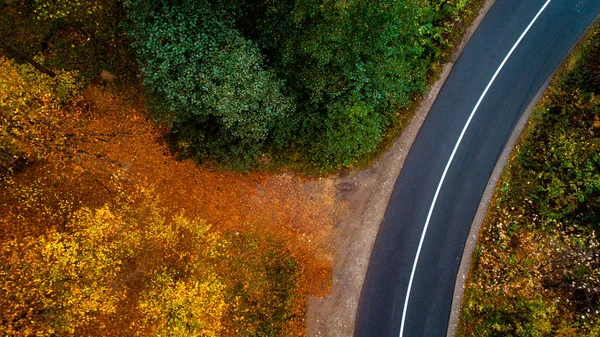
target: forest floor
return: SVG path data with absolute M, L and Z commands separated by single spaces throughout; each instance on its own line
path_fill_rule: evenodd
M 78 294 L 81 287 L 104 294 L 108 300 L 118 304 L 119 312 L 106 310 L 107 324 L 98 321 L 93 308 L 74 311 L 62 310 L 61 317 L 75 314 L 74 324 L 47 322 L 38 315 L 31 319 L 20 310 L 46 302 L 2 296 L 21 288 L 23 294 L 34 294 L 37 286 L 33 281 L 47 278 L 45 267 L 53 264 L 36 265 L 40 260 L 35 254 L 29 259 L 18 258 L 21 253 L 8 243 L 32 242 L 32 249 L 23 250 L 36 252 L 43 237 L 68 231 L 84 212 L 108 210 L 122 218 L 156 210 L 163 222 L 159 228 L 170 228 L 176 219 L 183 217 L 204 223 L 224 242 L 219 258 L 223 265 L 219 279 L 228 282 L 215 330 L 221 331 L 221 336 L 231 336 L 243 331 L 250 335 L 266 335 L 266 331 L 281 336 L 299 336 L 304 333 L 307 297 L 323 295 L 329 292 L 331 284 L 332 229 L 336 218 L 336 192 L 331 178 L 307 178 L 290 173 L 239 172 L 223 170 L 209 165 L 199 166 L 193 159 L 179 160 L 173 156 L 164 136 L 168 127 L 149 120 L 143 99 L 134 90 L 130 93 L 118 90 L 113 83 L 93 84 L 81 90 L 70 105 L 57 103 L 52 98 L 55 82 L 30 68 L 22 73 L 10 60 L 0 57 L 0 87 L 5 88 L 0 104 L 14 104 L 5 111 L 24 111 L 23 106 L 38 97 L 50 97 L 29 114 L 15 114 L 14 119 L 25 126 L 24 137 L 17 139 L 24 155 L 38 159 L 23 163 L 15 161 L 14 167 L 0 174 L 0 267 L 23 262 L 13 269 L 21 272 L 6 273 L 0 269 L 0 316 L 16 318 L 0 320 L 0 330 L 27 329 L 38 332 L 74 329 L 87 336 L 131 335 L 140 328 L 131 323 L 141 322 L 138 294 L 149 288 L 155 270 L 170 270 L 171 263 L 166 254 L 181 256 L 177 261 L 187 262 L 183 244 L 171 247 L 169 251 L 148 252 L 142 249 L 133 249 L 142 266 L 132 263 L 122 268 L 102 268 L 122 272 L 105 283 L 129 281 L 130 296 L 122 300 L 111 292 L 102 293 L 94 280 L 91 286 L 83 281 L 94 279 L 86 269 L 67 288 Z M 70 291 L 64 291 L 54 297 L 43 298 L 50 303 L 65 303 Z M 148 227 L 150 220 L 142 217 L 130 220 Z M 25 98 L 18 100 L 3 100 L 8 95 Z M 57 276 L 65 278 L 63 274 L 71 269 L 63 267 Z M 133 236 L 151 231 L 135 229 Z M 186 282 L 197 276 L 185 274 Z M 150 276 L 138 277 L 139 272 Z M 26 142 L 33 137 L 37 142 Z M 39 274 L 28 274 L 29 269 Z M 72 235 L 70 241 L 80 238 Z M 109 247 L 108 252 L 119 251 Z
M 344 337 L 353 335 L 357 308 L 372 249 L 394 185 L 403 165 L 404 161 L 421 126 L 460 53 L 495 0 L 486 0 L 482 5 L 479 13 L 466 31 L 461 42 L 454 50 L 450 61 L 444 64 L 438 78 L 423 96 L 414 116 L 388 150 L 369 168 L 341 173 L 334 181 L 342 207 L 340 219 L 335 230 L 335 243 L 336 251 L 333 262 L 333 284 L 331 293 L 324 297 L 310 297 L 307 318 L 307 336 L 332 337 Z

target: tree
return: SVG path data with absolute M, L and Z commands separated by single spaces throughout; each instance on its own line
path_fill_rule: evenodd
M 387 129 L 395 120 L 395 113 L 409 105 L 413 96 L 423 90 L 429 64 L 437 50 L 432 41 L 436 29 L 432 28 L 433 11 L 428 1 L 418 0 L 385 2 L 363 1 L 333 1 L 299 0 L 290 4 L 280 1 L 271 3 L 266 14 L 266 22 L 262 27 L 265 33 L 257 39 L 260 46 L 273 51 L 275 68 L 297 94 L 298 108 L 293 115 L 293 123 L 288 123 L 287 127 L 300 128 L 297 132 L 289 131 L 292 142 L 306 148 L 311 160 L 321 167 L 332 168 L 351 165 L 358 158 L 373 151 Z M 270 30 L 267 26 L 277 27 Z
M 3 244 L 0 253 L 0 306 L 2 313 L 2 329 L 11 335 L 29 336 L 34 334 L 39 336 L 72 335 L 80 329 L 96 322 L 100 314 L 108 314 L 116 312 L 116 305 L 125 295 L 123 287 L 119 286 L 119 272 L 126 258 L 132 255 L 138 237 L 127 232 L 126 223 L 107 208 L 103 208 L 93 212 L 85 209 L 77 213 L 75 219 L 69 228 L 74 234 L 63 233 L 51 230 L 45 235 L 38 237 L 27 237 L 23 240 L 13 240 Z
M 241 1 L 243 14 L 236 25 L 245 36 L 255 41 L 296 99 L 297 108 L 276 131 L 277 144 L 292 144 L 295 151 L 300 151 L 306 159 L 322 169 L 334 169 L 340 166 L 351 166 L 360 158 L 374 151 L 390 126 L 397 122 L 398 110 L 406 108 L 415 96 L 423 90 L 429 66 L 440 51 L 436 43 L 442 27 L 433 27 L 435 5 L 423 0 L 384 2 L 295 0 L 297 1 L 263 1 L 259 2 Z M 284 146 L 275 149 L 287 151 Z
M 226 161 L 233 165 L 246 166 L 260 154 L 264 142 L 272 132 L 275 125 L 292 107 L 291 103 L 281 92 L 283 83 L 276 78 L 273 72 L 265 69 L 259 49 L 235 30 L 227 7 L 219 2 L 211 4 L 206 2 L 151 1 L 127 1 L 130 12 L 129 34 L 133 37 L 140 68 L 144 76 L 144 85 L 151 99 L 151 107 L 157 116 L 170 121 L 184 148 L 188 148 L 201 159 L 214 157 Z
M 134 54 L 130 47 L 130 40 L 125 34 L 121 22 L 125 20 L 125 13 L 122 0 L 12 0 L 1 2 L 0 7 L 0 40 L 18 48 L 23 54 L 34 56 L 42 54 L 44 58 L 42 65 L 50 69 L 61 69 L 78 72 L 84 79 L 89 81 L 97 78 L 102 71 L 107 71 L 118 76 L 121 81 L 127 81 L 130 85 L 137 77 L 137 69 Z M 23 59 L 13 50 L 5 55 Z
M 132 322 L 132 329 L 137 332 L 149 332 L 154 336 L 219 336 L 223 325 L 222 318 L 227 308 L 225 297 L 226 288 L 214 267 L 216 261 L 221 255 L 221 250 L 228 250 L 228 242 L 212 231 L 204 221 L 187 219 L 179 214 L 169 224 L 163 220 L 161 210 L 150 204 L 149 220 L 142 230 L 144 243 L 141 248 L 136 263 L 141 268 L 147 269 L 150 279 L 148 286 L 140 295 L 138 306 L 141 317 L 140 322 Z
M 0 247 L 0 298 L 1 326 L 4 331 L 14 335 L 64 336 L 79 335 L 92 329 L 96 335 L 117 330 L 117 309 L 129 305 L 129 314 L 138 318 L 121 329 L 129 329 L 135 333 L 148 332 L 158 336 L 190 336 L 194 335 L 217 336 L 222 327 L 221 318 L 226 308 L 223 285 L 214 268 L 215 260 L 227 243 L 204 222 L 177 216 L 170 222 L 166 221 L 160 208 L 148 198 L 136 206 L 126 201 L 119 206 L 105 207 L 95 210 L 85 208 L 76 212 L 64 232 L 53 229 L 42 235 L 10 240 Z M 140 300 L 129 291 L 132 287 L 140 289 Z
M 152 336 L 199 336 L 214 337 L 219 336 L 222 328 L 222 318 L 226 304 L 224 300 L 225 287 L 213 272 L 208 278 L 201 279 L 179 280 L 167 271 L 160 271 L 152 277 L 151 289 L 143 293 L 139 306 L 143 318 L 141 322 L 136 324 L 143 326 L 149 324 L 156 326 L 152 331 Z
M 0 57 L 0 166 L 7 167 L 14 166 L 16 159 L 22 156 L 30 160 L 34 160 L 44 158 L 57 149 L 65 146 L 65 134 L 69 132 L 71 123 L 77 118 L 64 109 L 64 105 L 71 102 L 75 97 L 81 86 L 76 73 L 61 71 L 54 78 L 39 72 L 28 64 L 19 65 L 5 58 Z
M 41 72 L 51 77 L 55 77 L 56 73 L 48 68 L 44 66 L 22 51 L 10 44 L 0 38 L 0 47 L 4 49 L 8 53 L 15 55 L 22 60 L 28 63 Z
M 440 50 L 436 43 L 442 28 L 433 26 L 435 6 L 424 0 L 386 2 L 342 1 L 324 2 L 313 0 L 281 1 L 204 1 L 192 2 L 164 1 L 128 1 L 131 23 L 129 29 L 144 77 L 144 84 L 152 99 L 154 110 L 170 114 L 182 145 L 194 148 L 201 158 L 212 156 L 228 160 L 241 157 L 248 163 L 266 146 L 272 152 L 286 152 L 290 156 L 296 151 L 319 168 L 330 169 L 354 164 L 358 158 L 374 151 L 389 126 L 396 121 L 397 111 L 408 106 L 415 95 L 423 90 L 429 66 Z M 294 99 L 295 109 L 282 94 Z

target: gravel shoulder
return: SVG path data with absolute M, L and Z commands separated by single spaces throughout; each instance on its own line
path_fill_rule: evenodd
M 328 297 L 310 297 L 307 318 L 307 336 L 344 337 L 353 335 L 356 313 L 363 282 L 366 274 L 372 249 L 395 182 L 402 168 L 404 161 L 421 126 L 460 53 L 490 7 L 495 0 L 486 0 L 478 16 L 467 30 L 462 42 L 454 51 L 451 61 L 445 64 L 439 78 L 424 96 L 417 112 L 398 138 L 386 153 L 379 158 L 372 167 L 361 171 L 352 171 L 345 175 L 337 178 L 335 183 L 343 206 L 343 215 L 336 229 L 336 253 L 333 263 L 333 289 Z

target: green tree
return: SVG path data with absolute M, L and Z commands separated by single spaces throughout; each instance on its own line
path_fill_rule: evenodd
M 265 141 L 272 132 L 275 125 L 292 107 L 291 103 L 281 92 L 283 84 L 273 72 L 264 68 L 262 57 L 256 45 L 245 38 L 233 27 L 232 8 L 221 4 L 202 1 L 139 1 L 127 1 L 132 22 L 129 26 L 130 35 L 134 38 L 139 64 L 144 77 L 144 85 L 151 99 L 151 106 L 156 115 L 173 123 L 175 132 L 178 136 L 182 146 L 191 150 L 201 159 L 213 157 L 223 160 L 233 165 L 247 165 L 260 154 Z
M 423 90 L 429 65 L 438 50 L 433 39 L 441 30 L 432 26 L 434 11 L 429 1 L 419 0 L 385 2 L 352 0 L 338 1 L 297 0 L 293 1 L 264 1 L 257 5 L 248 5 L 247 13 L 257 13 L 255 20 L 241 21 L 238 25 L 244 34 L 255 39 L 280 76 L 285 79 L 296 98 L 298 108 L 278 131 L 283 144 L 290 142 L 303 149 L 313 163 L 325 168 L 352 165 L 357 158 L 373 151 L 401 108 L 407 108 L 415 94 Z
M 374 151 L 388 127 L 397 121 L 398 110 L 407 107 L 415 96 L 424 89 L 429 66 L 439 53 L 439 41 L 443 29 L 433 25 L 441 8 L 461 9 L 464 3 L 450 5 L 420 0 L 386 2 L 297 0 L 293 1 L 166 1 L 127 1 L 132 23 L 129 28 L 144 77 L 144 83 L 155 111 L 165 113 L 173 123 L 182 145 L 191 147 L 202 157 L 213 156 L 231 161 L 235 157 L 249 163 L 266 144 L 271 152 L 285 152 L 289 156 L 298 154 L 318 167 L 328 169 L 352 165 L 358 158 Z M 294 107 L 282 93 L 296 101 Z

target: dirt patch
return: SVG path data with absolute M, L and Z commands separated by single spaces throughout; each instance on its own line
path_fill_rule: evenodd
M 424 97 L 415 115 L 402 133 L 386 153 L 379 158 L 371 168 L 361 171 L 352 171 L 339 177 L 336 181 L 337 191 L 344 205 L 344 215 L 338 225 L 336 243 L 336 253 L 333 264 L 333 286 L 331 294 L 326 297 L 310 297 L 307 321 L 307 336 L 345 337 L 353 335 L 356 313 L 363 282 L 366 274 L 371 252 L 395 182 L 403 165 L 404 161 L 423 122 L 452 68 L 455 61 L 494 0 L 486 0 L 478 16 L 467 31 L 461 43 L 456 49 L 450 62 L 445 64 L 439 78 Z

